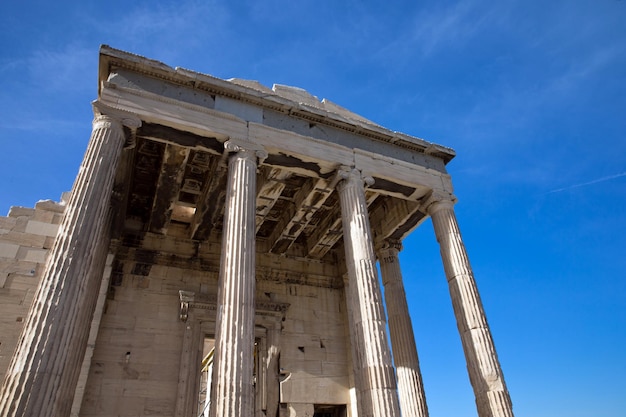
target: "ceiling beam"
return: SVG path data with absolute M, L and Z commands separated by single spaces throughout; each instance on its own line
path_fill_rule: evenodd
M 126 148 L 122 152 L 116 175 L 114 182 L 112 202 L 113 209 L 112 230 L 111 237 L 115 239 L 120 237 L 125 223 L 130 189 L 130 185 L 132 181 L 135 151 L 136 147 Z
M 370 220 L 377 245 L 386 239 L 397 239 L 402 240 L 407 234 L 421 223 L 427 217 L 424 213 L 420 211 L 420 203 L 418 202 L 391 198 L 387 197 L 374 208 L 370 211 Z
M 316 211 L 320 209 L 324 203 L 332 193 L 332 189 L 328 189 L 328 181 L 319 178 L 308 180 L 293 197 L 293 204 L 289 205 L 289 209 L 285 211 L 279 220 L 275 229 L 268 239 L 268 246 L 273 253 L 282 253 L 288 250 L 293 243 L 300 235 L 309 223 Z
M 258 232 L 267 217 L 286 186 L 285 181 L 292 174 L 288 171 L 264 166 L 260 170 L 266 173 L 259 182 L 256 200 L 256 232 Z
M 338 203 L 334 211 L 322 222 L 316 230 L 307 240 L 308 253 L 312 258 L 319 259 L 323 258 L 343 236 L 341 211 Z M 368 207 L 374 202 L 379 195 L 376 193 L 366 190 L 366 203 Z
M 179 193 L 186 165 L 190 152 L 189 148 L 168 144 L 165 148 L 154 200 L 148 230 L 153 233 L 166 234 Z
M 228 168 L 223 158 L 212 158 L 209 167 L 202 191 L 201 195 L 199 196 L 193 220 L 190 226 L 190 234 L 192 239 L 204 241 L 208 239 L 215 226 L 223 215 L 226 192 L 227 174 Z

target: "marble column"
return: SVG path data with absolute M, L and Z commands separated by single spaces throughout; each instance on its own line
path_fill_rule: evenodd
M 123 123 L 138 128 L 140 121 L 133 118 L 122 120 L 105 115 L 99 115 L 94 118 L 92 134 L 57 236 L 48 258 L 44 272 L 8 370 L 0 396 L 0 415 L 7 417 L 23 416 L 52 417 L 69 416 L 75 388 L 85 351 L 108 248 L 110 200 L 117 166 L 125 141 Z
M 436 200 L 426 207 L 431 217 L 438 242 L 448 283 L 457 324 L 460 333 L 470 379 L 475 395 L 479 417 L 513 417 L 512 405 L 483 308 L 465 247 L 463 243 L 451 200 L 445 198 Z
M 358 416 L 359 414 L 359 410 L 363 409 L 360 389 L 363 385 L 359 378 L 363 375 L 359 371 L 360 368 L 355 357 L 356 347 L 356 340 L 354 310 L 349 304 L 351 301 L 356 299 L 356 294 L 351 293 L 353 288 L 350 285 L 350 279 L 347 272 L 343 275 L 344 291 L 347 309 L 346 313 L 347 323 L 346 333 L 351 343 L 348 360 L 352 371 L 349 376 L 350 389 L 350 411 L 347 415 Z
M 348 171 L 344 170 L 338 173 L 340 180 L 337 187 L 341 206 L 343 233 L 349 284 L 347 292 L 347 300 L 348 308 L 351 312 L 354 327 L 352 345 L 354 367 L 357 374 L 355 380 L 360 400 L 359 417 L 400 417 L 400 412 L 394 372 L 386 331 L 386 322 L 381 291 L 375 262 L 376 262 L 365 196 L 365 182 L 358 170 L 353 169 Z
M 258 149 L 251 149 L 252 144 L 246 145 L 230 141 L 225 143 L 225 151 L 230 153 L 228 165 L 228 173 L 221 255 L 216 325 L 215 351 L 211 395 L 210 417 L 234 417 L 254 415 L 254 391 L 253 382 L 254 360 L 255 278 L 255 219 L 257 158 L 264 156 L 264 152 Z
M 397 381 L 400 405 L 403 417 L 428 417 L 428 412 L 420 369 L 414 334 L 404 288 L 398 254 L 401 249 L 401 243 L 396 240 L 386 240 L 378 250 L 378 256 L 384 288 L 385 302 L 387 309 L 390 336 Z

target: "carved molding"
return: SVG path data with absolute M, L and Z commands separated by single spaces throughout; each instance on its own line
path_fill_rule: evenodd
M 120 124 L 121 134 L 125 136 L 125 141 L 124 148 L 129 149 L 134 148 L 136 144 L 136 131 L 142 124 L 141 119 L 134 114 L 108 106 L 98 101 L 93 101 L 92 105 L 95 118 L 93 122 L 94 129 L 99 125 L 104 126 L 108 124 L 110 128 L 113 121 Z M 124 132 L 124 127 L 128 128 L 129 131 Z
M 102 84 L 105 89 L 117 90 L 137 96 L 146 98 L 160 102 L 175 105 L 186 109 L 208 114 L 226 119 L 240 122 L 244 120 L 229 113 L 223 112 L 206 107 L 190 103 L 180 100 L 167 97 L 157 94 L 142 90 L 119 86 L 113 83 L 105 81 Z
M 398 252 L 402 251 L 403 248 L 402 241 L 398 239 L 386 239 L 382 242 L 381 249 L 385 250 L 386 249 L 394 249 L 398 251 Z
M 258 159 L 258 165 L 261 165 L 268 156 L 267 151 L 261 146 L 257 144 L 250 142 L 231 138 L 224 143 L 224 149 L 225 153 L 243 153 L 256 156 Z
M 93 109 L 96 119 L 102 116 L 107 116 L 114 119 L 118 120 L 121 124 L 131 129 L 137 129 L 142 125 L 142 121 L 135 115 L 126 111 L 114 108 L 97 101 L 92 102 Z
M 342 186 L 349 182 L 362 183 L 364 187 L 373 185 L 375 181 L 373 177 L 369 176 L 364 176 L 360 170 L 353 167 L 343 166 L 338 169 L 335 177 L 331 183 L 329 184 L 329 188 L 333 188 L 337 186 Z
M 199 309 L 217 312 L 217 294 L 202 294 L 191 291 L 179 290 L 180 307 L 179 314 L 181 322 L 186 322 L 189 316 L 189 309 Z M 256 314 L 266 316 L 270 315 L 282 319 L 285 315 L 290 305 L 289 303 L 276 302 L 260 299 L 255 300 Z

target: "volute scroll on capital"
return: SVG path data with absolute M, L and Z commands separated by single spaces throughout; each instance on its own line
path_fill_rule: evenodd
M 394 250 L 398 252 L 402 251 L 403 247 L 402 242 L 400 239 L 395 239 L 389 238 L 383 240 L 377 245 L 377 249 L 380 250 Z
M 393 263 L 397 262 L 397 258 L 399 253 L 403 248 L 401 239 L 393 239 L 389 238 L 376 242 L 375 249 L 376 254 L 379 262 L 384 263 Z
M 94 115 L 94 125 L 98 119 L 109 120 L 113 119 L 122 125 L 133 130 L 137 129 L 142 125 L 142 121 L 136 115 L 108 106 L 97 101 L 93 101 L 92 104 Z
M 421 205 L 423 212 L 431 215 L 435 212 L 441 210 L 439 209 L 448 208 L 452 209 L 457 201 L 456 197 L 452 194 L 438 190 L 433 190 L 423 201 Z
M 364 176 L 360 170 L 354 167 L 345 166 L 341 166 L 337 171 L 335 177 L 331 183 L 329 188 L 340 187 L 346 186 L 348 184 L 360 184 L 364 187 L 373 185 L 375 181 L 373 177 L 369 176 Z
M 224 144 L 224 150 L 225 154 L 234 153 L 243 153 L 252 156 L 256 157 L 258 160 L 258 165 L 261 165 L 268 156 L 267 151 L 261 146 L 257 144 L 251 142 L 234 139 L 228 139 Z
M 124 148 L 128 149 L 134 147 L 136 142 L 135 137 L 136 130 L 142 125 L 142 121 L 135 115 L 103 104 L 97 101 L 93 101 L 92 104 L 94 114 L 93 129 L 102 128 L 118 129 L 120 136 L 125 138 Z M 130 132 L 124 130 L 125 126 Z

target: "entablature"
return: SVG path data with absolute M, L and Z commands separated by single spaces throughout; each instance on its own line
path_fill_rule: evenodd
M 105 47 L 101 53 L 101 82 L 98 100 L 93 104 L 97 111 L 131 115 L 142 122 L 133 132 L 134 145 L 124 151 L 115 183 L 115 237 L 151 233 L 198 242 L 210 242 L 221 236 L 228 171 L 226 144 L 236 142 L 264 154 L 258 161 L 256 199 L 256 236 L 258 253 L 322 261 L 342 248 L 342 225 L 335 180 L 337 171 L 349 167 L 374 180 L 365 191 L 372 227 L 377 238 L 402 238 L 427 218 L 419 203 L 430 195 L 452 195 L 452 184 L 444 166 L 455 153 L 447 148 L 385 129 L 327 101 L 320 101 L 303 90 L 282 86 L 276 92 L 253 82 L 223 80 L 171 67 Z
M 264 124 L 282 129 L 294 130 L 319 139 L 331 140 L 353 141 L 359 138 L 359 147 L 380 153 L 382 149 L 388 152 L 398 148 L 403 149 L 405 154 L 409 153 L 422 154 L 423 163 L 436 165 L 441 162 L 441 169 L 456 155 L 452 149 L 426 141 L 422 139 L 386 129 L 325 99 L 321 101 L 304 90 L 298 88 L 276 85 L 272 90 L 255 82 L 240 80 L 225 80 L 185 69 L 170 67 L 162 63 L 103 46 L 100 53 L 101 61 L 99 78 L 101 93 L 105 82 L 153 93 L 182 102 L 235 114 L 244 120 Z M 225 99 L 225 105 L 219 102 L 220 97 Z M 286 116 L 289 124 L 283 124 Z M 386 144 L 394 145 L 390 147 L 380 146 Z

